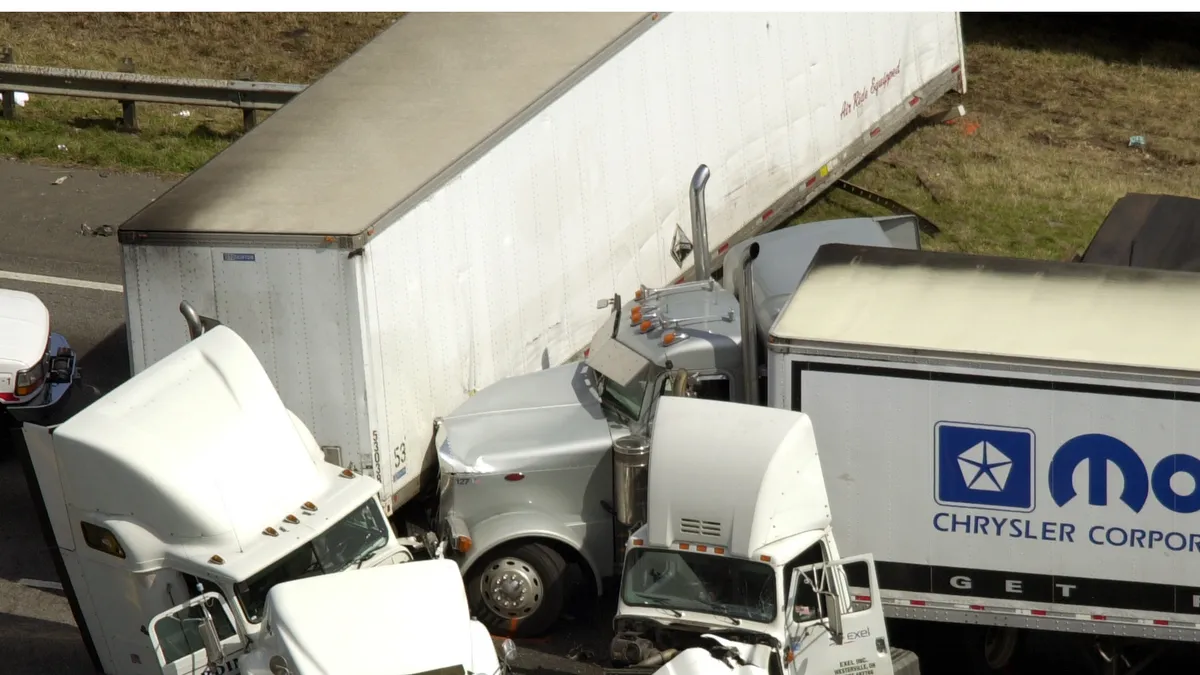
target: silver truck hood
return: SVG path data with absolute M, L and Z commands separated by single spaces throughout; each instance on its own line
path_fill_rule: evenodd
M 443 420 L 438 436 L 438 456 L 443 473 L 505 473 L 519 471 L 555 469 L 592 465 L 597 451 L 608 447 L 612 441 L 609 425 L 585 363 L 571 363 L 533 373 L 504 379 L 478 392 Z

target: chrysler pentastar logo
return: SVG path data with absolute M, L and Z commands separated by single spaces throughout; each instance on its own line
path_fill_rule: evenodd
M 968 489 L 992 492 L 1003 492 L 1013 465 L 1011 459 L 989 442 L 983 441 L 962 452 L 957 459 L 964 482 Z

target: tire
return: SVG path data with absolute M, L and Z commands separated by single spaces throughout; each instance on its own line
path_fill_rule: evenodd
M 966 647 L 970 650 L 969 655 L 972 667 L 972 672 L 990 675 L 1006 675 L 1020 671 L 1019 664 L 1020 659 L 1021 633 L 1020 629 L 989 626 L 970 626 L 964 627 L 967 631 Z
M 465 579 L 467 597 L 472 615 L 487 627 L 493 635 L 512 637 L 536 637 L 544 633 L 559 619 L 565 600 L 565 584 L 566 562 L 558 552 L 544 544 L 531 542 L 499 547 L 474 564 Z M 498 588 L 498 584 L 506 584 L 506 588 Z

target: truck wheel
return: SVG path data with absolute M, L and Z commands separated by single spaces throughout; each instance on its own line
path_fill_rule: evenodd
M 966 646 L 971 652 L 976 666 L 974 671 L 984 673 L 1010 673 L 1016 664 L 1021 631 L 1015 628 L 992 626 L 976 626 L 968 628 L 970 632 Z
M 557 551 L 541 543 L 525 543 L 501 547 L 473 566 L 466 579 L 466 589 L 471 613 L 495 635 L 518 637 L 530 637 L 542 634 L 558 619 L 564 604 L 564 586 L 566 563 Z

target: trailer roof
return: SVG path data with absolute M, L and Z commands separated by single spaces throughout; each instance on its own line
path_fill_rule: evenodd
M 375 226 L 376 233 L 390 222 L 375 222 L 395 210 L 406 211 L 543 107 L 636 34 L 639 23 L 652 25 L 646 13 L 409 13 L 324 76 L 250 132 L 129 219 L 120 228 L 123 243 L 144 238 L 134 233 L 183 233 L 241 235 L 357 236 Z
M 1191 310 L 1200 294 L 1200 275 L 1184 272 L 846 245 L 827 245 L 820 249 L 801 285 L 770 331 L 776 342 L 849 344 L 890 350 L 943 352 L 961 355 L 993 355 L 1013 358 L 1182 371 L 1200 371 L 1200 352 L 1192 342 L 1200 330 L 1200 312 Z

